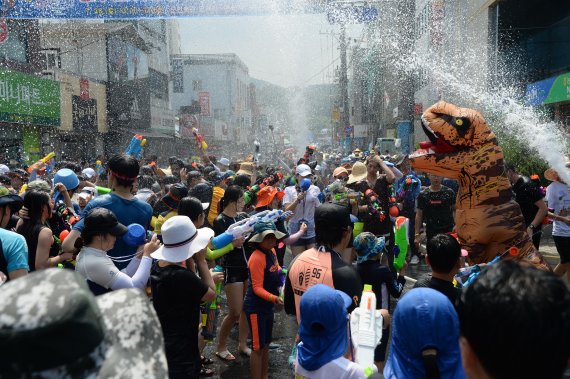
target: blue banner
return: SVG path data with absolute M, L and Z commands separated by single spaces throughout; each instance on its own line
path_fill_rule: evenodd
M 72 19 L 126 19 L 210 16 L 231 16 L 277 14 L 306 13 L 322 12 L 325 6 L 324 1 L 316 0 L 299 3 L 299 1 L 291 0 L 0 0 L 0 18 L 24 18 L 28 19 L 41 18 Z
M 548 96 L 551 88 L 556 78 L 557 77 L 553 77 L 541 81 L 529 84 L 528 83 L 525 96 L 526 104 L 529 106 L 537 106 L 542 105 Z

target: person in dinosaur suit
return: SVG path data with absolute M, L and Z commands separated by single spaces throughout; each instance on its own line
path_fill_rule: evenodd
M 519 206 L 512 198 L 511 185 L 505 173 L 503 152 L 497 141 L 495 134 L 491 131 L 482 115 L 473 109 L 460 108 L 450 103 L 439 101 L 424 112 L 422 116 L 422 126 L 430 141 L 420 143 L 420 150 L 410 155 L 412 167 L 425 172 L 458 180 L 459 188 L 456 204 L 456 226 L 460 242 L 468 252 L 471 263 L 486 263 L 515 245 L 518 249 L 518 255 L 506 259 L 526 260 L 536 267 L 550 270 L 550 266 L 535 248 L 525 229 L 524 219 Z

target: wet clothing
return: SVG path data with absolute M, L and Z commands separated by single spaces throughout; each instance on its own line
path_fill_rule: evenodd
M 548 208 L 554 213 L 560 216 L 570 217 L 570 188 L 568 185 L 558 182 L 553 182 L 547 187 L 545 200 L 546 200 Z M 553 236 L 570 237 L 570 224 L 561 221 L 553 220 L 553 229 L 552 234 Z
M 208 291 L 208 286 L 194 273 L 180 266 L 172 265 L 161 267 L 156 263 L 151 270 L 151 285 L 153 296 L 153 304 L 161 325 L 164 338 L 166 356 L 168 364 L 170 378 L 197 378 L 200 370 L 200 353 L 198 347 L 198 329 L 200 317 L 200 306 L 201 300 Z
M 393 224 L 389 215 L 389 204 L 388 200 L 390 195 L 390 183 L 383 177 L 379 177 L 372 189 L 378 196 L 378 200 L 380 207 L 386 214 L 382 222 L 378 214 L 372 214 L 368 211 L 359 213 L 359 218 L 363 220 L 364 223 L 363 232 L 370 232 L 377 236 L 385 236 L 393 233 Z M 363 180 L 351 186 L 354 190 L 364 194 L 367 190 L 371 188 L 366 180 Z
M 213 225 L 214 220 L 215 220 L 218 215 L 219 203 L 222 198 L 223 198 L 225 191 L 223 188 L 214 185 L 213 190 L 212 198 L 211 200 L 207 216 L 207 220 L 209 224 L 209 225 Z
M 420 288 L 425 287 L 433 289 L 438 291 L 445 295 L 451 302 L 455 307 L 458 299 L 461 294 L 461 289 L 455 287 L 452 282 L 446 281 L 438 278 L 434 278 L 431 274 L 424 274 L 418 279 L 413 288 Z
M 25 238 L 17 233 L 4 229 L 0 228 L 0 269 L 3 273 L 8 274 L 13 271 L 23 269 L 29 272 L 28 257 L 28 250 Z
M 39 224 L 35 224 L 32 229 L 30 233 L 24 236 L 26 243 L 28 247 L 28 260 L 29 272 L 37 271 L 35 266 L 38 242 L 40 232 L 45 228 L 50 229 L 46 226 Z M 52 242 L 48 256 L 50 257 L 54 257 L 58 255 L 60 246 L 56 244 L 52 236 Z M 17 233 L 22 234 L 23 224 L 17 231 Z
M 344 262 L 339 253 L 332 251 L 325 251 L 324 248 L 318 249 L 312 248 L 295 257 L 291 263 L 286 279 L 285 292 L 285 311 L 289 314 L 296 315 L 298 323 L 300 319 L 300 301 L 301 297 L 308 288 L 316 284 L 320 283 L 344 292 L 353 299 L 353 305 L 348 309 L 348 313 L 358 306 L 363 287 L 359 276 L 352 266 Z
M 360 277 L 363 284 L 372 284 L 372 289 L 376 296 L 377 309 L 386 309 L 390 312 L 390 295 L 396 298 L 399 298 L 403 291 L 406 280 L 404 276 L 398 275 L 397 277 L 391 272 L 389 268 L 383 265 L 377 260 L 369 260 L 357 264 L 356 269 Z
M 127 226 L 134 223 L 137 223 L 145 227 L 150 225 L 152 214 L 152 209 L 149 204 L 137 198 L 127 200 L 111 192 L 110 194 L 99 196 L 90 201 L 85 208 L 82 214 L 82 218 L 73 226 L 73 230 L 81 232 L 84 228 L 84 221 L 85 217 L 91 209 L 99 207 L 111 210 L 115 215 L 120 223 Z M 130 260 L 136 253 L 137 246 L 128 246 L 122 238 L 117 238 L 115 245 L 107 254 L 110 258 L 123 258 L 119 260 L 115 260 L 114 263 L 120 271 L 129 264 Z
M 225 276 L 225 282 L 226 284 L 246 281 L 248 277 L 247 260 L 248 262 L 248 250 L 245 245 L 240 248 L 235 248 L 221 258 Z M 228 227 L 237 222 L 248 218 L 247 213 L 238 213 L 235 218 L 228 216 L 221 212 L 214 221 L 213 227 L 216 237 L 226 231 Z
M 289 233 L 294 234 L 299 231 L 301 222 L 306 222 L 308 229 L 301 240 L 308 240 L 315 237 L 315 227 L 314 216 L 316 207 L 321 204 L 320 203 L 319 197 L 321 193 L 320 189 L 315 185 L 311 185 L 305 194 L 305 198 L 298 203 L 296 207 L 293 215 L 289 221 Z M 300 190 L 298 187 L 294 186 L 285 187 L 283 201 L 284 207 L 289 204 L 293 203 L 297 197 Z M 305 243 L 302 245 L 308 245 L 311 243 Z
M 421 209 L 423 213 L 423 220 L 426 224 L 426 233 L 428 240 L 437 234 L 442 233 L 447 233 L 452 231 L 454 226 L 453 207 L 456 201 L 456 195 L 452 190 L 442 185 L 440 191 L 433 191 L 428 187 L 421 191 L 417 203 L 417 209 Z

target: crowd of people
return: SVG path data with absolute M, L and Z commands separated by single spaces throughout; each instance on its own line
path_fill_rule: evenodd
M 513 196 L 520 205 L 530 236 L 538 249 L 544 218 L 553 221 L 553 236 L 561 260 L 552 273 L 506 261 L 489 266 L 468 266 L 468 253 L 461 246 L 455 230 L 454 214 L 458 183 L 441 177 L 414 172 L 406 155 L 389 156 L 355 150 L 348 156 L 320 153 L 308 145 L 304 156 L 288 168 L 285 163 L 260 165 L 250 156 L 238 161 L 204 155 L 200 162 L 170 157 L 164 169 L 155 155 L 141 160 L 122 153 L 96 162 L 40 161 L 28 167 L 0 166 L 0 279 L 0 292 L 38 270 L 74 270 L 94 297 L 104 296 L 117 290 L 134 288 L 149 297 L 160 323 L 169 378 L 195 378 L 216 374 L 209 367 L 214 357 L 203 356 L 206 343 L 215 341 L 215 356 L 226 363 L 236 360 L 237 353 L 249 357 L 251 378 L 267 378 L 275 312 L 282 310 L 296 317 L 299 327 L 291 362 L 297 378 L 362 378 L 374 375 L 387 378 L 561 378 L 570 357 L 570 294 L 562 278 L 570 279 L 570 189 L 556 172 L 549 168 L 544 177 L 552 182 L 544 192 L 537 181 L 518 174 L 515 166 L 507 164 L 506 174 L 513 185 Z M 356 361 L 349 320 L 351 312 L 358 307 L 365 285 L 371 285 L 382 322 L 378 340 L 374 342 L 374 359 L 368 366 Z M 407 266 L 418 264 L 423 258 L 432 271 L 416 280 L 413 289 L 404 294 Z M 0 318 L 0 345 L 7 346 L 20 331 L 16 320 Z M 229 334 L 238 325 L 237 352 L 228 350 Z M 476 270 L 478 278 L 464 288 L 465 277 Z M 0 374 L 13 370 L 9 363 L 0 363 Z M 391 298 L 400 298 L 394 311 Z

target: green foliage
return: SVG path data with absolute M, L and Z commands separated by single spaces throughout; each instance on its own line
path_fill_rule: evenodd
M 548 165 L 539 155 L 535 150 L 530 148 L 515 137 L 502 132 L 498 131 L 496 133 L 498 137 L 499 143 L 503 151 L 506 160 L 514 165 L 517 169 L 518 173 L 529 177 L 534 174 L 538 174 L 541 179 L 541 183 L 546 186 L 550 183 L 543 178 L 544 170 L 548 169 Z

